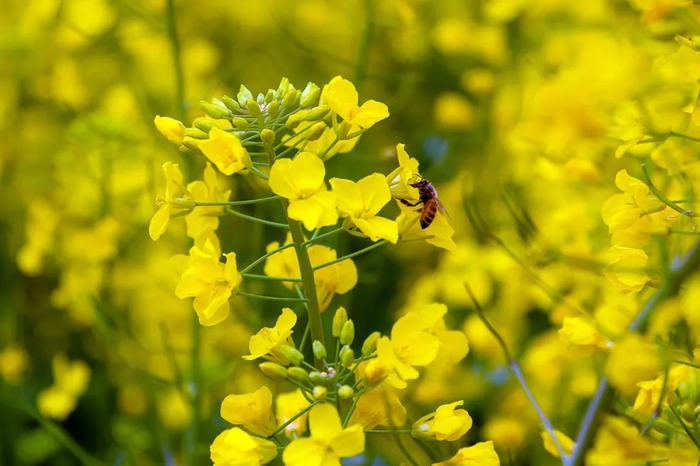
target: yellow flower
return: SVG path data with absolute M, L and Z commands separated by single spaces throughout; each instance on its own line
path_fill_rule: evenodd
M 380 384 L 361 395 L 351 418 L 353 424 L 360 424 L 366 429 L 371 429 L 377 426 L 399 427 L 405 425 L 407 410 L 402 404 L 395 390 L 387 384 Z
M 340 76 L 336 76 L 324 87 L 323 94 L 326 102 L 333 112 L 343 118 L 347 123 L 366 129 L 389 116 L 389 112 L 387 106 L 380 102 L 373 100 L 369 100 L 358 106 L 359 97 L 354 85 L 349 81 Z
M 291 343 L 292 330 L 297 320 L 296 314 L 290 308 L 283 308 L 281 314 L 278 318 L 274 327 L 270 328 L 266 327 L 263 328 L 250 338 L 249 343 L 249 348 L 250 354 L 243 356 L 244 359 L 253 360 L 267 355 L 271 355 L 284 363 L 288 362 L 284 356 L 274 351 L 282 344 Z
M 217 127 L 215 127 L 210 130 L 208 139 L 200 142 L 199 147 L 203 154 L 225 175 L 232 175 L 236 173 L 246 173 L 251 169 L 252 165 L 249 153 L 243 146 L 239 138 L 232 134 Z
M 425 239 L 425 242 L 434 246 L 450 251 L 454 250 L 456 246 L 452 238 L 454 235 L 454 230 L 448 221 L 446 216 L 439 211 L 432 222 L 427 228 L 423 229 L 420 224 L 420 208 L 407 206 L 397 201 L 401 213 L 396 220 L 400 237 L 403 241 Z
M 414 201 L 419 200 L 419 193 L 417 188 L 410 186 L 410 183 L 414 182 L 415 177 L 419 175 L 419 162 L 408 154 L 405 149 L 405 144 L 400 143 L 396 145 L 396 150 L 399 166 L 395 169 L 386 177 L 389 185 L 392 197 L 399 199 L 404 199 Z
M 603 271 L 605 277 L 619 289 L 625 292 L 633 292 L 640 291 L 647 283 L 650 279 L 646 272 L 648 261 L 648 257 L 646 253 L 640 249 L 618 246 L 614 246 L 608 251 L 612 258 L 605 267 Z
M 483 437 L 491 439 L 499 448 L 508 449 L 518 449 L 523 446 L 527 436 L 527 428 L 521 419 L 515 416 L 501 417 L 492 417 L 484 427 L 483 433 Z
M 276 415 L 279 425 L 287 424 L 284 430 L 285 435 L 290 438 L 295 438 L 304 434 L 307 429 L 308 412 L 296 417 L 293 422 L 288 422 L 309 406 L 309 402 L 303 395 L 300 389 L 291 392 L 278 394 L 275 401 L 276 411 Z
M 412 431 L 413 436 L 433 439 L 441 441 L 453 441 L 458 439 L 464 435 L 472 426 L 472 419 L 466 410 L 456 408 L 463 405 L 463 401 L 459 401 L 439 406 L 434 412 L 422 417 L 413 424 Z
M 357 269 L 351 258 L 314 271 L 314 278 L 321 311 L 326 311 L 336 293 L 344 294 L 354 288 L 357 282 Z M 288 248 L 267 258 L 264 269 L 265 274 L 269 276 L 289 278 L 300 278 L 300 274 L 295 248 Z M 321 245 L 313 245 L 307 249 L 312 267 L 337 259 L 337 254 L 334 249 Z M 267 253 L 279 248 L 279 242 L 274 242 L 267 246 Z M 294 282 L 282 282 L 288 289 L 293 289 Z
M 10 345 L 2 350 L 0 353 L 0 378 L 11 384 L 16 384 L 21 381 L 22 376 L 28 365 L 28 356 L 25 350 L 19 346 L 15 345 Z
M 680 365 L 669 370 L 667 380 L 664 381 L 665 376 L 663 374 L 655 379 L 638 383 L 639 391 L 634 403 L 633 409 L 644 414 L 652 414 L 660 404 L 661 393 L 664 388 L 664 383 L 666 384 L 665 391 L 666 402 L 672 398 L 678 387 L 686 378 L 692 369 L 684 365 Z
M 203 181 L 198 180 L 188 184 L 187 189 L 196 202 L 224 202 L 228 200 L 231 191 L 226 189 L 225 184 L 224 177 L 217 173 L 210 163 L 207 163 L 203 175 Z M 187 235 L 191 238 L 195 239 L 199 237 L 204 233 L 208 231 L 215 231 L 219 225 L 219 216 L 223 214 L 224 206 L 202 206 L 194 208 L 186 217 Z
M 168 117 L 162 117 L 158 115 L 154 118 L 154 122 L 159 132 L 170 142 L 178 145 L 182 144 L 185 134 L 185 128 L 181 121 Z
M 326 190 L 324 179 L 325 175 L 325 167 L 323 161 L 311 152 L 300 152 L 293 160 L 286 158 L 276 160 L 271 169 L 269 177 L 269 184 L 272 191 L 276 194 L 290 200 L 287 211 L 290 218 L 301 221 L 309 231 L 324 226 L 335 225 L 338 217 L 335 205 L 335 193 Z
M 432 464 L 432 466 L 500 466 L 500 461 L 493 447 L 493 442 L 489 441 L 478 443 L 470 447 L 465 447 L 460 449 L 455 456 L 446 461 Z
M 149 225 L 149 235 L 154 241 L 159 239 L 166 229 L 172 215 L 190 211 L 194 206 L 194 202 L 191 195 L 187 190 L 183 181 L 183 176 L 179 169 L 178 165 L 171 162 L 166 162 L 163 166 L 166 182 L 165 196 L 156 198 L 156 204 L 160 206 L 152 218 Z
M 90 377 L 90 370 L 87 364 L 81 360 L 69 361 L 62 355 L 56 355 L 53 359 L 52 364 L 54 379 L 54 384 L 47 389 L 39 393 L 37 402 L 39 410 L 44 416 L 60 420 L 65 419 L 75 408 L 78 397 L 84 393 L 89 383 Z
M 632 396 L 636 394 L 638 388 L 637 383 L 654 378 L 659 370 L 658 352 L 655 346 L 645 341 L 641 336 L 633 334 L 617 342 L 612 349 L 608 358 L 605 371 L 610 380 L 611 385 L 624 396 Z
M 588 348 L 607 349 L 611 347 L 612 343 L 609 339 L 599 332 L 596 328 L 581 317 L 568 317 L 563 320 L 563 325 L 559 332 L 566 340 L 572 344 Z
M 210 447 L 210 458 L 214 465 L 212 466 L 257 466 L 266 464 L 273 460 L 277 455 L 277 446 L 271 441 L 252 436 L 238 427 L 235 427 L 224 431 L 217 436 Z
M 555 429 L 554 433 L 559 441 L 566 455 L 570 455 L 573 450 L 575 446 L 575 442 L 569 437 L 565 434 Z M 547 431 L 542 431 L 541 434 L 542 439 L 545 450 L 559 459 L 560 455 L 553 440 Z
M 243 427 L 248 431 L 259 436 L 266 437 L 272 434 L 276 429 L 276 422 L 272 410 L 272 394 L 267 386 L 262 386 L 256 391 L 251 393 L 238 395 L 232 394 L 226 396 L 221 405 L 220 413 L 222 418 L 234 425 L 239 425 Z
M 454 92 L 442 93 L 435 101 L 434 108 L 434 118 L 437 126 L 445 130 L 458 131 L 462 131 L 470 129 L 474 125 L 475 119 L 475 113 L 473 105 L 464 97 L 460 94 Z
M 226 262 L 222 264 L 219 260 L 221 253 L 217 245 L 207 238 L 202 246 L 195 245 L 191 248 L 186 267 L 175 290 L 176 296 L 181 299 L 194 296 L 193 306 L 201 324 L 207 326 L 214 325 L 224 320 L 230 313 L 229 298 L 234 295 L 242 280 L 242 275 L 237 271 L 236 254 L 232 252 L 225 255 Z
M 364 452 L 365 438 L 361 425 L 355 424 L 343 430 L 338 413 L 334 406 L 325 403 L 314 406 L 309 413 L 309 421 L 310 437 L 297 439 L 290 443 L 286 448 L 283 455 L 283 461 L 286 466 L 327 466 L 340 464 L 339 458 L 351 457 Z
M 182 431 L 189 423 L 192 417 L 192 411 L 190 403 L 183 395 L 182 391 L 172 387 L 163 393 L 159 393 L 157 400 L 157 408 L 159 416 L 163 425 L 169 429 L 176 431 Z
M 395 221 L 377 216 L 378 212 L 391 200 L 391 193 L 385 177 L 377 172 L 360 180 L 356 183 L 352 181 L 333 177 L 330 182 L 336 195 L 336 202 L 338 210 L 341 216 L 346 218 L 362 232 L 373 241 L 384 239 L 392 243 L 396 243 L 398 239 L 398 227 Z

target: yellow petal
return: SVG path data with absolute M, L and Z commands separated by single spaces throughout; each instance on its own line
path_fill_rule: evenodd
M 340 457 L 349 457 L 357 455 L 364 451 L 365 443 L 365 436 L 362 427 L 359 425 L 353 425 L 344 430 L 333 438 L 331 442 L 331 448 L 336 455 Z
M 576 443 L 569 437 L 565 434 L 555 429 L 554 433 L 557 438 L 563 449 L 565 454 L 570 455 Z M 557 458 L 561 457 L 557 449 L 553 440 L 547 431 L 542 431 L 541 434 L 545 450 Z
M 360 107 L 359 111 L 352 120 L 352 123 L 364 129 L 371 127 L 376 123 L 384 119 L 388 118 L 389 114 L 388 107 L 383 103 L 373 100 L 368 100 Z
M 170 217 L 170 213 L 171 207 L 167 204 L 163 204 L 154 215 L 151 220 L 149 224 L 149 235 L 151 239 L 155 241 L 159 239 L 165 231 L 169 222 Z
M 367 219 L 359 218 L 354 219 L 354 223 L 367 237 L 373 241 L 384 239 L 394 244 L 398 241 L 398 226 L 395 221 L 381 217 L 372 217 Z
M 215 127 L 210 130 L 208 139 L 200 142 L 199 147 L 206 157 L 225 175 L 231 175 L 235 173 L 245 173 L 253 166 L 248 151 L 243 147 L 239 138 L 232 134 Z
M 385 176 L 378 173 L 374 173 L 357 181 L 357 187 L 362 197 L 362 201 L 366 215 L 375 215 L 391 200 L 391 192 Z
M 312 437 L 327 444 L 331 442 L 334 437 L 341 433 L 342 427 L 339 415 L 335 407 L 327 402 L 313 407 L 309 415 L 309 424 Z
M 363 205 L 362 196 L 358 187 L 353 181 L 339 178 L 333 178 L 329 181 L 336 196 L 336 205 L 339 213 L 343 216 L 359 216 L 363 211 Z
M 324 446 L 319 444 L 310 438 L 301 438 L 291 442 L 284 450 L 283 459 L 285 466 L 321 466 L 324 458 L 325 452 Z
M 154 118 L 155 126 L 162 135 L 169 141 L 175 144 L 182 144 L 185 133 L 185 127 L 181 122 L 175 119 L 167 117 L 162 117 L 158 115 Z
M 329 82 L 324 90 L 325 99 L 331 110 L 339 115 L 345 120 L 350 120 L 358 104 L 358 94 L 353 84 L 340 76 L 336 76 Z

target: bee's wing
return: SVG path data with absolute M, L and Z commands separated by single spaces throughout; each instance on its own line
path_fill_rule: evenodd
M 446 209 L 442 203 L 440 202 L 439 198 L 435 197 L 439 211 L 447 217 L 449 217 L 449 215 Z

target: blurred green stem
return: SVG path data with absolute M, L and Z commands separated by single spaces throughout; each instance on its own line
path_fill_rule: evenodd
M 176 87 L 175 99 L 176 107 L 176 114 L 181 121 L 185 119 L 185 109 L 184 105 L 185 91 L 185 85 L 183 68 L 181 58 L 181 50 L 176 21 L 176 13 L 174 4 L 174 0 L 167 0 L 167 26 L 170 43 L 175 75 Z
M 191 397 L 192 415 L 186 439 L 186 465 L 193 466 L 197 464 L 195 449 L 197 443 L 199 422 L 200 418 L 201 398 L 201 327 L 196 313 L 192 312 L 192 335 L 191 358 L 191 385 L 190 383 Z
M 661 287 L 642 309 L 627 329 L 631 332 L 636 332 L 641 329 L 652 312 L 665 300 L 678 294 L 682 283 L 694 272 L 700 267 L 700 242 L 697 242 L 686 255 L 676 266 L 672 268 Z M 613 390 L 610 385 L 608 378 L 604 376 L 600 380 L 594 396 L 589 403 L 580 426 L 575 445 L 570 461 L 566 466 L 579 466 L 583 464 L 585 454 L 593 440 L 597 429 L 597 421 L 604 403 L 612 394 Z

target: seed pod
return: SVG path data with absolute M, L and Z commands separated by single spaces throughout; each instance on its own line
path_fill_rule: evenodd
M 267 376 L 273 379 L 277 379 L 282 380 L 287 378 L 287 371 L 284 367 L 279 364 L 271 362 L 263 362 L 258 365 L 259 369 Z
M 317 359 L 322 360 L 326 359 L 327 356 L 327 352 L 325 346 L 319 341 L 318 340 L 314 340 L 312 344 L 312 347 L 314 355 Z
M 347 310 L 341 306 L 335 312 L 332 324 L 332 335 L 336 338 L 340 336 L 343 326 L 348 320 Z
M 354 328 L 354 324 L 352 320 L 348 320 L 342 327 L 340 336 L 340 340 L 341 344 L 345 345 L 349 345 L 353 343 L 355 333 Z

